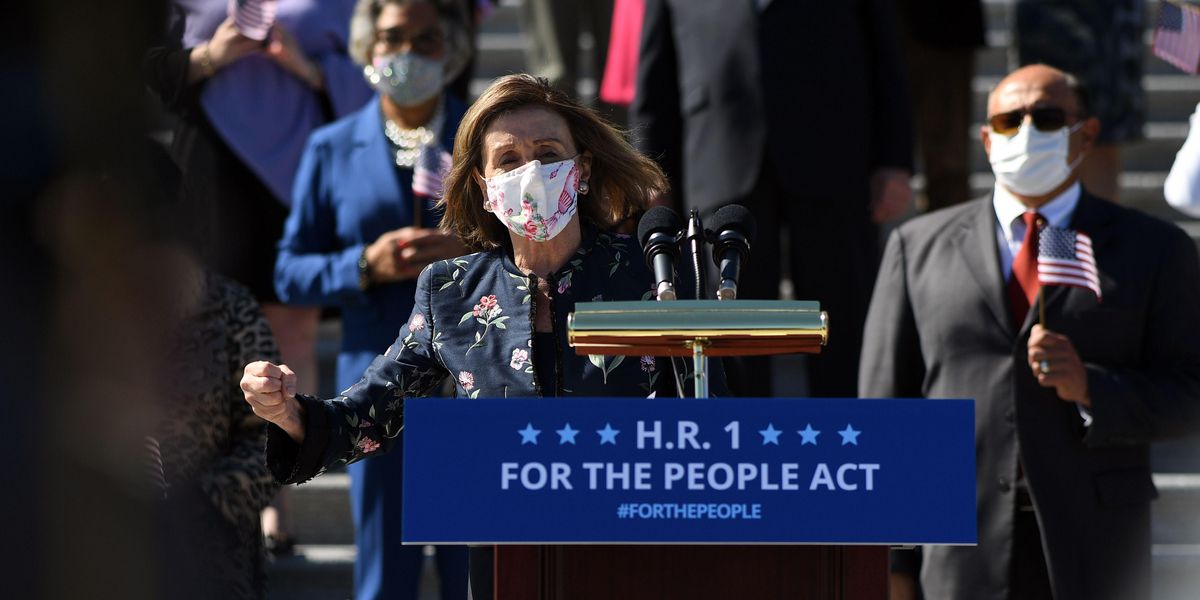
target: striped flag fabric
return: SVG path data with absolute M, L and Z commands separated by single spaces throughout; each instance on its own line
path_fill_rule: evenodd
M 1200 7 L 1188 3 L 1175 0 L 1162 0 L 1160 4 L 1159 17 L 1154 36 L 1153 51 L 1156 56 L 1184 71 L 1195 74 L 1200 70 Z
M 267 38 L 269 31 L 275 20 L 277 11 L 277 0 L 229 0 L 228 7 L 228 14 L 233 17 L 235 26 L 242 35 L 248 38 L 261 41 Z
M 443 193 L 443 180 L 450 171 L 452 164 L 452 156 L 436 144 L 426 144 L 421 147 L 414 165 L 413 181 L 412 188 L 415 194 L 436 199 L 440 199 Z
M 1102 300 L 1098 268 L 1094 257 L 1091 238 L 1085 233 L 1070 229 L 1048 226 L 1040 230 L 1037 261 L 1038 281 L 1040 286 L 1063 285 L 1085 288 L 1092 291 L 1098 300 Z

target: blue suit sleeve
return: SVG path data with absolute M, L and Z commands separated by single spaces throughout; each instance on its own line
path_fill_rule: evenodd
M 329 151 L 327 147 L 310 141 L 299 166 L 293 191 L 293 204 L 280 241 L 274 274 L 275 289 L 281 300 L 287 303 L 313 305 L 333 305 L 365 300 L 365 296 L 359 288 L 357 261 L 363 250 L 362 244 L 343 247 L 337 235 L 337 214 L 331 200 L 332 182 L 328 181 L 329 176 Z
M 403 428 L 403 399 L 409 397 L 430 396 L 448 375 L 437 355 L 435 325 L 430 305 L 433 265 L 423 271 L 418 280 L 414 309 L 392 345 L 384 354 L 376 357 L 359 381 L 332 400 L 320 400 L 306 396 L 297 396 L 305 411 L 305 438 L 302 444 L 293 443 L 288 435 L 272 424 L 268 433 L 267 458 L 273 475 L 280 483 L 299 483 L 309 480 L 333 465 L 350 463 L 388 451 Z

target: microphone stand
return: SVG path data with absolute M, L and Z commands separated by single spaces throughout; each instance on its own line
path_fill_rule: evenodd
M 685 238 L 688 242 L 695 278 L 696 287 L 695 294 L 697 301 L 706 298 L 706 280 L 705 273 L 701 259 L 706 238 L 699 213 L 696 209 L 692 209 L 689 216 L 687 232 Z M 694 397 L 699 398 L 709 398 L 708 373 L 708 359 L 704 354 L 704 348 L 707 344 L 707 340 L 697 339 L 692 344 L 694 387 Z

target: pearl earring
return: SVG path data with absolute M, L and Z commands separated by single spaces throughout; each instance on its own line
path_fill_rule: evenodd
M 590 192 L 590 187 L 587 181 L 584 180 L 579 182 L 578 191 L 579 195 L 586 195 Z

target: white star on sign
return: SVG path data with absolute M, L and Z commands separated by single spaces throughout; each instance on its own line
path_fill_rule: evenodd
M 600 435 L 600 444 L 616 444 L 616 436 L 621 431 L 613 429 L 609 423 L 607 423 L 604 429 L 595 431 Z
M 528 423 L 525 429 L 516 431 L 522 438 L 521 445 L 530 444 L 538 445 L 537 437 L 542 431 L 533 428 L 531 423 Z
M 560 445 L 568 443 L 575 445 L 576 443 L 575 437 L 579 430 L 573 430 L 568 422 L 563 429 L 554 431 L 560 436 Z
M 854 430 L 850 424 L 847 424 L 846 429 L 837 432 L 842 438 L 842 446 L 852 444 L 858 446 L 857 437 L 862 431 Z
M 760 435 L 763 437 L 762 445 L 773 444 L 778 446 L 779 444 L 778 438 L 782 431 L 774 428 L 772 423 L 769 423 L 767 428 L 763 430 L 759 430 Z
M 817 436 L 822 432 L 812 429 L 811 424 L 806 424 L 806 429 L 797 431 L 802 437 L 802 445 L 808 444 L 817 445 Z

